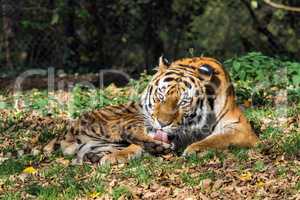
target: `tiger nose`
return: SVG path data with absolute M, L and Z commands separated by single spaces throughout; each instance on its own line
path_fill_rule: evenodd
M 171 124 L 173 122 L 169 121 L 171 122 L 162 122 L 159 120 L 157 120 L 159 124 L 162 128 L 167 126 Z

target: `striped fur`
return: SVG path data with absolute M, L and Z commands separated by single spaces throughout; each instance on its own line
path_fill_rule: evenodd
M 43 151 L 48 154 L 52 152 L 55 146 L 60 146 L 64 155 L 72 155 L 76 154 L 76 159 L 74 160 L 74 164 L 81 164 L 85 159 L 95 162 L 126 162 L 126 160 L 141 154 L 145 150 L 148 152 L 157 154 L 162 153 L 166 153 L 170 151 L 170 145 L 152 139 L 145 131 L 144 120 L 140 107 L 137 103 L 131 102 L 127 104 L 114 106 L 109 106 L 83 114 L 80 118 L 70 123 L 70 125 L 66 134 L 53 140 L 44 147 Z M 117 159 L 111 156 L 114 155 L 116 158 L 120 154 L 124 156 Z M 135 151 L 131 152 L 133 148 Z
M 168 134 L 169 137 L 177 149 L 184 148 L 188 145 L 209 139 L 213 136 L 222 135 L 222 138 L 228 135 L 234 135 L 231 140 L 220 142 L 224 144 L 216 144 L 214 139 L 208 146 L 203 145 L 198 149 L 190 149 L 191 152 L 209 148 L 222 148 L 230 145 L 247 146 L 252 146 L 258 142 L 258 139 L 252 130 L 249 124 L 238 107 L 235 103 L 235 97 L 233 88 L 228 74 L 217 60 L 205 57 L 197 57 L 178 60 L 170 64 L 165 63 L 161 58 L 157 72 L 142 95 L 141 102 L 147 125 L 151 131 L 161 130 Z M 189 154 L 189 146 L 185 153 Z
M 51 152 L 56 143 L 60 145 L 64 154 L 77 154 L 75 163 L 80 163 L 86 158 L 94 162 L 109 162 L 114 163 L 125 162 L 129 159 L 141 155 L 144 150 L 153 153 L 166 153 L 173 149 L 185 148 L 184 155 L 210 148 L 225 148 L 230 145 L 245 146 L 253 146 L 259 141 L 240 109 L 236 106 L 234 91 L 229 76 L 220 63 L 212 58 L 198 57 L 178 60 L 172 63 L 167 63 L 161 58 L 157 72 L 152 79 L 142 95 L 140 104 L 132 103 L 115 106 L 110 106 L 84 114 L 81 118 L 71 123 L 67 134 L 50 142 L 44 149 L 45 152 Z M 155 140 L 153 135 L 158 132 L 166 134 L 171 145 Z

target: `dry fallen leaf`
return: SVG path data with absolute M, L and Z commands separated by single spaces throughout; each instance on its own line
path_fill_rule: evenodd
M 265 184 L 262 180 L 258 180 L 260 181 L 257 181 L 255 185 L 259 188 L 263 188 L 265 185 Z
M 70 163 L 70 161 L 62 157 L 61 158 L 57 158 L 56 161 L 57 162 L 65 166 L 68 166 Z
M 88 196 L 90 197 L 88 198 L 94 199 L 102 195 L 101 194 L 100 192 L 93 191 L 95 192 L 91 192 Z
M 35 174 L 37 171 L 34 167 L 30 166 L 28 167 L 26 167 L 23 171 L 23 173 L 30 174 Z
M 243 181 L 248 181 L 252 179 L 252 173 L 248 171 L 248 172 L 243 173 L 239 178 Z

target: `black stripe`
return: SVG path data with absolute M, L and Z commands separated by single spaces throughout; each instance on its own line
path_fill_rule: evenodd
M 170 82 L 174 80 L 174 78 L 170 77 L 168 77 L 163 80 L 166 82 Z
M 210 85 L 205 85 L 206 91 L 207 99 L 212 110 L 214 109 L 214 105 L 215 93 L 214 88 Z
M 170 71 L 166 73 L 165 76 L 172 75 L 182 76 L 182 74 L 174 71 Z
M 187 81 L 185 80 L 183 81 L 186 87 L 190 89 L 192 88 L 192 85 Z
M 194 77 L 186 76 L 186 78 L 187 78 L 192 82 L 195 84 L 195 82 Z
M 210 81 L 213 86 L 215 89 L 219 88 L 219 87 L 221 83 L 220 79 L 218 77 L 214 75 L 213 75 Z
M 192 65 L 179 64 L 179 66 L 191 69 L 195 70 L 195 67 L 191 66 Z

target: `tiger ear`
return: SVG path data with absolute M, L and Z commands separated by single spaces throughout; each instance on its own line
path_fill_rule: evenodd
M 159 58 L 159 62 L 158 69 L 160 71 L 165 71 L 171 64 L 167 59 L 162 56 Z

